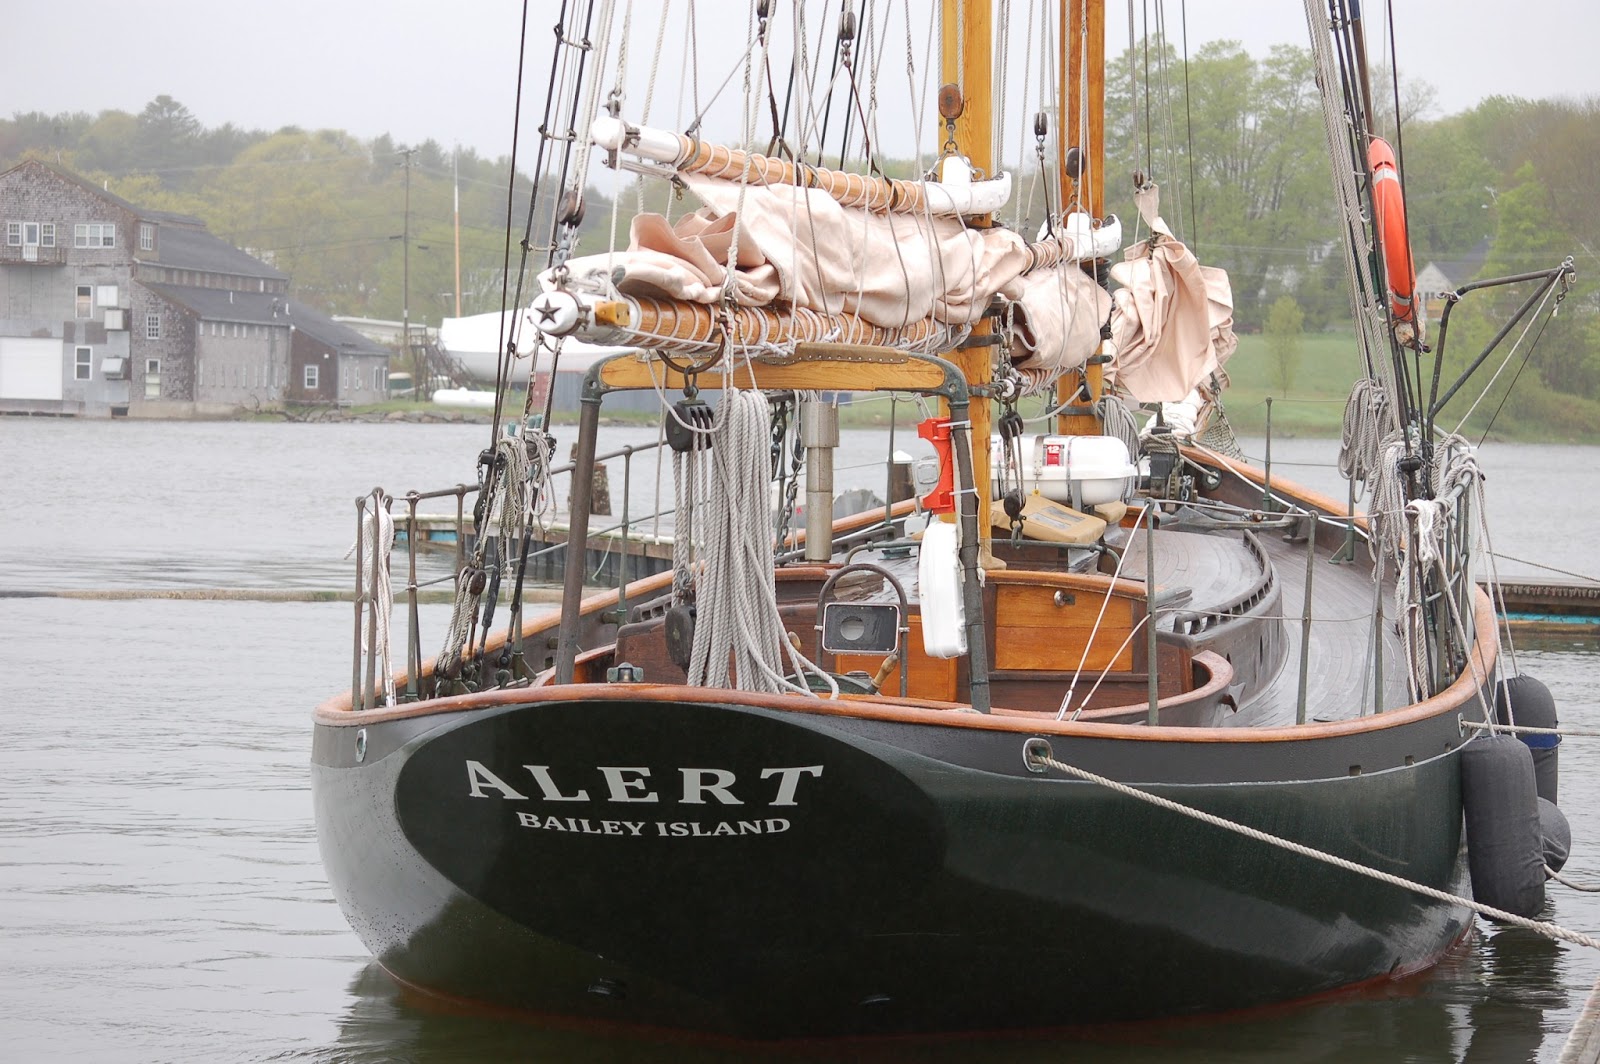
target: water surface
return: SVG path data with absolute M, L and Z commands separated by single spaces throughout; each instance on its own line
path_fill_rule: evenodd
M 349 682 L 350 604 L 0 598 L 0 721 L 0 1057 L 21 1061 L 373 1061 L 625 1060 L 1142 1061 L 1554 1061 L 1600 969 L 1599 953 L 1491 926 L 1422 978 L 1247 1016 L 1099 1032 L 756 1048 L 601 1033 L 439 1011 L 404 1000 L 349 930 L 332 899 L 317 855 L 307 778 L 311 707 Z M 345 587 L 356 496 L 379 484 L 401 492 L 469 480 L 488 431 L 480 426 L 185 424 L 0 419 L 0 590 L 172 587 Z M 1496 549 L 1577 572 L 1591 571 L 1597 448 L 1496 446 L 1484 449 Z M 1553 687 L 1565 725 L 1600 730 L 1599 650 L 1589 636 L 1521 644 L 1520 664 Z M 1563 748 L 1562 804 L 1574 826 L 1573 877 L 1600 883 L 1600 742 L 1572 737 Z M 1329 460 L 1326 441 L 1276 442 L 1277 467 L 1334 493 L 1343 491 L 1328 470 L 1288 464 Z M 1600 898 L 1553 886 L 1547 918 L 1592 934 L 1600 930 Z M 878 435 L 847 432 L 839 488 L 875 485 Z M 631 484 L 635 513 L 648 512 L 655 466 L 642 459 Z M 608 430 L 606 446 L 648 442 L 653 429 Z M 447 608 L 426 609 L 429 633 L 441 630 Z

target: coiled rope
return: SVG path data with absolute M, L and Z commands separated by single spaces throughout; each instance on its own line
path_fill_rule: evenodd
M 359 551 L 362 594 L 374 619 L 375 648 L 369 646 L 368 625 L 360 624 L 360 647 L 363 661 L 369 653 L 378 656 L 378 671 L 382 677 L 384 705 L 394 705 L 396 701 L 394 673 L 391 662 L 391 647 L 390 626 L 393 607 L 393 590 L 391 578 L 391 558 L 394 539 L 394 520 L 386 507 L 377 505 L 377 499 L 370 499 L 370 508 L 364 510 L 358 540 L 345 554 L 346 560 Z
M 772 551 L 775 532 L 770 496 L 768 455 L 770 406 L 761 391 L 728 389 L 718 405 L 709 462 L 695 462 L 713 476 L 690 468 L 691 491 L 678 502 L 698 511 L 690 521 L 705 564 L 694 567 L 696 615 L 688 683 L 695 686 L 732 687 L 746 691 L 809 694 L 811 689 L 786 678 L 811 673 L 824 679 L 836 694 L 835 682 L 791 645 L 777 609 Z M 674 560 L 681 576 L 691 571 L 686 558 Z
M 1356 380 L 1347 402 L 1342 422 L 1341 445 L 1338 458 L 1338 470 L 1348 480 L 1367 483 L 1380 467 L 1381 447 L 1390 425 L 1390 406 L 1388 396 L 1379 382 L 1369 377 Z
M 1461 906 L 1499 922 L 1528 929 L 1547 937 L 1600 950 L 1600 940 L 1562 927 L 1551 922 L 1534 920 L 1364 865 L 1183 804 L 1065 763 L 1050 755 L 1029 753 L 1029 763 L 1046 765 L 1072 777 L 1102 786 L 1121 794 L 1269 845 L 1381 882 L 1436 900 Z

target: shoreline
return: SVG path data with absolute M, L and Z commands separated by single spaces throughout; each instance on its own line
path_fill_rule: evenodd
M 311 407 L 264 409 L 241 408 L 232 412 L 184 416 L 123 416 L 111 418 L 84 418 L 80 416 L 0 411 L 0 421 L 33 419 L 150 422 L 209 422 L 337 424 L 486 425 L 494 420 L 488 411 L 427 405 L 389 406 L 359 408 Z M 1326 416 L 1289 399 L 1273 414 L 1273 439 L 1338 439 L 1341 435 L 1339 423 L 1330 424 Z M 1600 435 L 1579 438 L 1568 433 L 1537 431 L 1544 426 L 1527 426 L 1531 431 L 1496 431 L 1482 442 L 1533 445 L 1600 446 Z M 889 417 L 883 407 L 847 403 L 840 408 L 840 427 L 856 429 L 889 428 Z M 1257 437 L 1265 435 L 1263 419 L 1253 416 L 1260 404 L 1247 401 L 1239 407 L 1227 412 L 1237 435 Z M 649 426 L 657 421 L 649 414 L 621 412 L 601 417 L 602 425 L 625 426 Z M 551 427 L 573 427 L 579 422 L 577 412 L 556 412 Z M 908 409 L 896 419 L 897 428 L 914 430 L 916 416 Z M 1326 399 L 1308 405 L 1327 406 Z

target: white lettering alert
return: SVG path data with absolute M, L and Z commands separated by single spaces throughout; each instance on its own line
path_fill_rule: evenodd
M 722 768 L 700 767 L 676 769 L 680 785 L 677 795 L 668 794 L 667 799 L 686 805 L 707 805 L 708 796 L 723 806 L 762 805 L 764 796 L 771 795 L 764 804 L 771 806 L 797 807 L 802 778 L 821 778 L 825 766 L 819 765 L 760 768 L 758 778 L 763 781 L 776 779 L 775 791 L 749 783 L 741 785 L 735 771 Z M 652 769 L 640 766 L 597 766 L 591 769 L 554 769 L 548 765 L 522 765 L 538 787 L 538 798 L 548 802 L 593 803 L 590 788 L 583 785 L 584 776 L 603 787 L 602 802 L 625 804 L 662 802 L 662 794 L 651 788 Z M 465 760 L 469 798 L 491 798 L 496 791 L 502 800 L 527 801 L 532 800 L 478 760 Z
M 469 782 L 469 798 L 489 797 L 481 791 L 483 787 L 489 787 L 501 792 L 501 798 L 508 800 L 527 800 L 526 796 L 513 789 L 480 762 L 468 760 L 466 764 Z

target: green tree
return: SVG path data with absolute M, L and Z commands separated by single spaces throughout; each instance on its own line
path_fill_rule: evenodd
M 1272 305 L 1266 317 L 1264 330 L 1268 344 L 1274 382 L 1281 395 L 1286 395 L 1293 385 L 1301 343 L 1304 318 L 1302 310 L 1292 296 L 1282 295 Z
M 1523 164 L 1512 177 L 1516 183 L 1495 198 L 1497 223 L 1490 255 L 1483 268 L 1484 277 L 1507 276 L 1557 266 L 1572 250 L 1571 239 L 1556 222 L 1548 190 L 1536 174 L 1533 162 Z M 1582 395 L 1596 395 L 1600 382 L 1587 341 L 1586 322 L 1571 309 L 1551 319 L 1542 331 L 1539 352 L 1533 357 L 1541 380 L 1551 389 Z M 1526 295 L 1530 286 L 1525 284 L 1493 291 L 1483 303 L 1498 321 L 1506 319 Z
M 194 162 L 202 128 L 198 120 L 179 102 L 164 94 L 156 97 L 142 110 L 137 119 L 138 126 L 133 145 L 133 166 L 155 171 L 178 171 Z M 175 180 L 168 184 L 180 183 Z
M 1418 123 L 1408 127 L 1403 142 L 1405 151 L 1403 181 L 1409 231 L 1414 254 L 1419 267 L 1431 260 L 1461 259 L 1494 231 L 1489 189 L 1499 181 L 1479 138 L 1481 130 L 1468 114 L 1428 123 Z
M 1289 46 L 1276 46 L 1264 60 L 1253 59 L 1236 41 L 1203 45 L 1183 71 L 1171 50 L 1152 50 L 1150 85 L 1146 85 L 1143 46 L 1116 59 L 1107 75 L 1107 209 L 1130 213 L 1128 176 L 1138 170 L 1163 186 L 1163 216 L 1203 261 L 1228 270 L 1234 291 L 1236 325 L 1243 330 L 1260 329 L 1269 302 L 1307 279 L 1308 252 L 1335 237 L 1324 136 L 1309 51 Z

